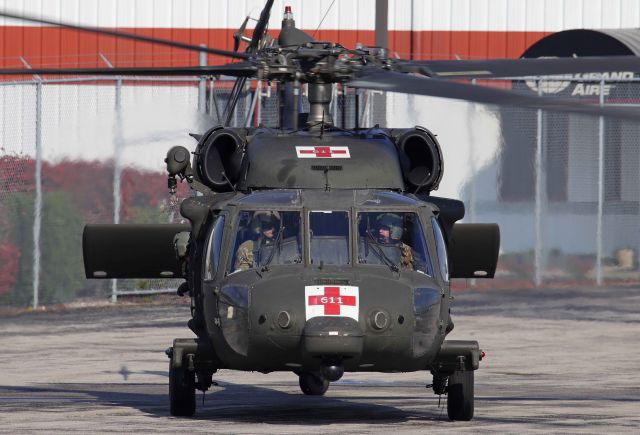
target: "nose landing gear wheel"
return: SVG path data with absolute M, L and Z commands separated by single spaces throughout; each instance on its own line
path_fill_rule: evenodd
M 305 395 L 311 395 L 320 396 L 325 394 L 328 389 L 329 385 L 329 381 L 323 377 L 318 373 L 304 372 L 299 374 L 299 384 L 302 391 Z
M 449 378 L 448 387 L 447 410 L 449 420 L 468 421 L 473 418 L 474 410 L 474 370 L 466 370 L 464 371 L 455 371 Z
M 169 373 L 169 385 L 170 413 L 174 416 L 193 416 L 196 408 L 195 379 L 195 373 L 186 369 L 185 367 L 175 367 L 170 362 Z

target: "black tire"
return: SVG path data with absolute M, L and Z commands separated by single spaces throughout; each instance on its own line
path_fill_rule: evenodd
M 319 373 L 304 372 L 299 374 L 299 384 L 302 391 L 305 395 L 321 396 L 325 394 L 329 387 L 329 381 L 322 377 Z
M 170 415 L 188 417 L 194 415 L 196 407 L 195 380 L 195 373 L 190 371 L 183 367 L 174 367 L 170 362 L 169 375 L 169 387 L 170 409 Z
M 469 370 L 463 371 L 455 371 L 449 378 L 448 387 L 447 410 L 449 419 L 453 421 L 469 421 L 473 418 L 474 412 L 474 371 Z

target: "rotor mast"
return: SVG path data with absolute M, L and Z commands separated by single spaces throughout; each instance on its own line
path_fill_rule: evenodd
M 313 129 L 321 129 L 321 124 L 328 125 L 333 125 L 330 105 L 332 98 L 332 83 L 308 83 L 308 97 L 310 108 L 306 124 Z M 297 80 L 293 82 L 287 82 L 282 85 L 281 92 L 282 103 L 281 112 L 282 128 L 296 130 L 298 126 L 298 120 L 302 107 L 302 102 L 300 92 L 300 84 Z M 309 35 L 296 28 L 291 6 L 285 6 L 281 32 L 278 42 L 281 47 L 298 46 L 314 41 Z
M 329 125 L 333 125 L 332 116 L 330 110 L 330 105 L 332 98 L 332 84 L 320 83 L 310 83 L 308 86 L 308 96 L 310 107 L 307 123 L 310 126 L 316 126 L 320 127 L 321 124 Z

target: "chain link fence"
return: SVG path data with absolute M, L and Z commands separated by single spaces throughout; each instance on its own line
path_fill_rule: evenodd
M 175 197 L 168 196 L 163 160 L 167 149 L 178 143 L 194 150 L 196 143 L 187 133 L 200 133 L 221 122 L 233 83 L 227 80 L 140 78 L 119 77 L 15 82 L 0 83 L 0 120 L 0 303 L 20 306 L 61 303 L 85 297 L 89 298 L 176 291 L 178 281 L 156 280 L 84 280 L 80 237 L 85 223 L 152 223 L 180 221 L 179 202 L 191 193 L 183 184 Z M 502 109 L 434 98 L 348 89 L 344 91 L 336 86 L 331 107 L 334 124 L 344 128 L 381 126 L 398 127 L 426 126 L 439 136 L 445 159 L 445 176 L 437 195 L 463 199 L 468 207 L 464 222 L 498 222 L 502 230 L 502 246 L 497 281 L 469 282 L 464 285 L 505 285 L 596 284 L 640 281 L 637 256 L 640 245 L 638 226 L 640 191 L 639 123 L 513 108 Z M 517 91 L 585 99 L 597 103 L 635 105 L 640 101 L 640 84 L 636 81 L 585 81 L 541 82 L 534 80 L 497 83 Z M 230 121 L 232 126 L 279 126 L 280 104 L 275 84 L 248 80 L 238 100 L 238 109 Z M 309 109 L 303 88 L 302 110 Z

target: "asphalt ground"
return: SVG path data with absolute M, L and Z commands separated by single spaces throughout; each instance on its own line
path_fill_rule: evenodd
M 475 418 L 470 422 L 449 422 L 446 416 L 446 398 L 441 401 L 424 386 L 432 380 L 427 372 L 396 374 L 348 373 L 322 397 L 303 396 L 294 373 L 257 374 L 223 370 L 213 377 L 220 384 L 205 394 L 203 406 L 198 392 L 198 409 L 194 418 L 175 418 L 168 415 L 168 361 L 164 353 L 174 337 L 188 337 L 188 306 L 119 306 L 0 317 L 0 433 L 138 432 L 303 433 L 437 432 L 564 433 L 640 433 L 640 288 L 582 289 L 504 290 L 457 292 L 452 313 L 456 326 L 449 338 L 478 340 L 487 356 L 476 373 Z

